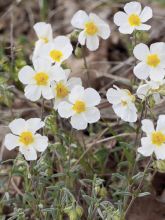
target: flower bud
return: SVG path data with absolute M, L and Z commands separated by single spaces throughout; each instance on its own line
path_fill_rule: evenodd
M 69 220 L 78 220 L 78 215 L 76 211 L 76 209 L 71 209 L 73 210 L 70 210 L 68 214 L 69 218 Z
M 165 96 L 165 85 L 161 85 L 163 86 L 160 86 L 159 91 L 159 93 L 163 96 Z
M 76 47 L 74 53 L 77 58 L 82 58 L 83 56 L 83 52 L 81 47 L 77 46 Z
M 95 193 L 98 194 L 99 194 L 100 190 L 100 186 L 97 186 L 93 189 L 95 189 Z
M 77 207 L 76 205 L 76 210 L 78 217 L 81 217 L 83 214 L 83 208 L 82 207 L 78 205 Z
M 79 31 L 74 31 L 70 34 L 70 38 L 71 42 L 77 42 L 78 41 Z
M 165 173 L 165 160 L 157 160 L 156 162 L 155 160 L 154 166 L 159 172 L 164 173 Z
M 99 190 L 99 195 L 101 198 L 105 198 L 107 195 L 107 189 L 105 187 L 101 187 L 100 192 Z

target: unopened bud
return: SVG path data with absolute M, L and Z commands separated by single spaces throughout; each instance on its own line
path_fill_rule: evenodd
M 99 194 L 100 190 L 100 186 L 97 186 L 93 189 L 95 189 L 96 194 Z
M 77 207 L 76 205 L 76 211 L 78 216 L 81 217 L 83 214 L 83 208 L 82 207 L 78 205 Z
M 105 198 L 107 195 L 107 189 L 104 187 L 102 187 L 99 192 L 99 194 L 101 198 Z
M 68 214 L 69 218 L 69 220 L 78 220 L 78 216 L 76 210 L 77 209 L 73 209 L 71 210 L 70 210 Z
M 157 160 L 156 162 L 155 160 L 154 166 L 159 172 L 164 173 L 165 173 L 165 160 Z
M 78 41 L 78 37 L 80 32 L 78 31 L 74 31 L 70 34 L 70 38 L 71 42 L 77 42 Z
M 82 58 L 83 56 L 83 52 L 81 47 L 77 46 L 76 47 L 74 53 L 77 58 Z

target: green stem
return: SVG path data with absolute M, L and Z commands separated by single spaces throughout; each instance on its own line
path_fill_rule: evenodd
M 138 195 L 140 192 L 144 179 L 147 172 L 152 161 L 152 156 L 151 156 L 144 170 L 142 178 L 137 188 L 134 192 L 131 199 L 130 203 L 129 203 L 127 208 L 125 212 L 124 213 L 124 218 L 122 216 L 122 220 L 123 219 L 125 219 L 128 213 L 128 212 L 130 209 L 135 200 L 138 196 Z
M 86 71 L 87 77 L 88 80 L 87 81 L 89 87 L 91 84 L 91 82 L 89 70 L 87 63 L 86 57 L 85 54 L 85 48 L 84 47 L 82 48 L 83 52 L 83 56 L 84 66 Z

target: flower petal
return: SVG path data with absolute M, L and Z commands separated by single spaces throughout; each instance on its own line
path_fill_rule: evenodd
M 87 40 L 86 45 L 87 43 L 87 47 L 90 51 L 94 51 L 98 49 L 99 45 L 99 40 L 98 36 L 87 36 Z
M 41 88 L 35 85 L 27 85 L 25 88 L 25 94 L 26 98 L 32 101 L 36 101 L 40 99 L 41 95 Z
M 51 81 L 54 80 L 57 82 L 61 81 L 62 80 L 66 79 L 67 75 L 66 77 L 66 73 L 65 70 L 61 67 L 57 65 L 53 65 L 50 70 L 50 79 Z
M 134 68 L 133 71 L 136 77 L 140 79 L 144 79 L 144 80 L 148 78 L 150 71 L 150 67 L 149 67 L 145 64 L 147 63 L 142 62 L 138 63 Z
M 34 133 L 38 130 L 43 127 L 45 123 L 43 121 L 42 122 L 40 118 L 30 118 L 32 119 L 28 119 L 26 122 L 26 125 L 27 129 L 33 133 Z
M 83 130 L 87 128 L 87 122 L 84 117 L 83 114 L 75 114 L 77 115 L 73 115 L 71 118 L 71 123 L 72 127 L 78 130 Z
M 149 157 L 147 156 L 151 156 L 154 151 L 154 149 L 153 145 L 151 145 L 147 146 L 143 147 L 143 146 L 138 148 L 137 151 L 144 156 Z
M 63 101 L 60 103 L 59 103 L 58 107 L 58 111 L 59 115 L 63 118 L 67 118 L 71 117 L 74 113 L 74 111 L 72 109 L 73 105 L 67 102 Z
M 163 42 L 156 42 L 158 43 L 154 43 L 150 45 L 150 49 L 151 53 L 155 53 L 159 55 L 165 55 L 165 43 Z
M 135 28 L 129 25 L 129 24 L 125 24 L 119 27 L 119 32 L 123 34 L 132 34 Z
M 85 31 L 81 31 L 78 37 L 78 41 L 81 45 L 85 45 L 86 37 Z
M 137 45 L 136 45 L 133 51 L 134 56 L 139 60 L 142 61 L 146 61 L 146 59 L 150 52 L 148 46 L 145 44 L 141 43 Z
M 32 60 L 36 59 L 40 57 L 40 52 L 42 48 L 45 44 L 43 41 L 44 40 L 39 40 L 35 42 L 35 46 L 32 56 Z
M 117 90 L 113 88 L 112 88 L 108 89 L 108 90 L 106 95 L 108 100 L 111 104 L 119 104 L 121 101 L 122 96 L 122 92 L 119 91 L 121 90 Z
M 162 67 L 158 67 L 156 68 L 152 68 L 149 73 L 150 79 L 154 81 L 159 81 L 163 80 L 163 79 L 165 75 L 165 69 L 161 68 Z
M 92 21 L 94 21 L 94 22 L 97 26 L 99 30 L 99 33 L 98 34 L 101 38 L 106 39 L 110 36 L 110 28 L 108 24 L 103 20 L 96 15 L 97 14 L 92 13 L 91 12 L 89 16 Z
M 54 49 L 63 51 L 64 54 L 62 55 L 66 58 L 67 58 L 71 55 L 73 48 L 70 41 L 69 37 L 63 36 L 58 36 L 54 39 L 53 43 Z
M 154 145 L 152 145 L 151 140 L 149 137 L 143 137 L 142 136 L 141 141 L 142 146 L 138 148 L 138 152 L 142 154 L 144 156 L 148 156 L 152 155 L 152 154 L 154 151 Z
M 42 57 L 37 57 L 39 58 L 32 59 L 33 65 L 36 72 L 47 72 L 45 73 L 49 72 L 49 71 L 51 67 L 51 61 Z
M 38 152 L 42 152 L 45 151 L 48 146 L 48 138 L 45 136 L 39 135 L 41 134 L 36 134 L 35 137 L 35 148 Z
M 90 109 L 89 107 L 85 113 L 84 111 L 84 116 L 87 122 L 89 123 L 93 123 L 97 122 L 100 118 L 100 112 L 98 108 L 94 107 L 90 107 Z
M 43 88 L 42 86 L 41 93 L 42 91 L 42 95 L 45 99 L 49 100 L 55 97 L 54 96 L 52 89 L 48 86 L 44 86 Z
M 52 38 L 52 30 L 51 25 L 44 22 L 39 22 L 37 23 L 33 26 L 33 27 L 39 39 L 40 38 L 47 38 L 51 40 Z
M 87 106 L 88 107 L 92 107 L 99 104 L 101 100 L 101 98 L 99 94 L 95 89 L 91 88 L 87 88 L 86 90 L 85 88 L 84 94 L 82 99 L 84 100 Z
M 144 119 L 143 121 L 142 119 L 142 127 L 141 128 L 145 133 L 150 134 L 155 130 L 154 127 L 153 122 L 152 121 L 148 119 Z
M 78 85 L 82 85 L 82 81 L 81 78 L 77 77 L 72 77 L 68 80 L 67 85 L 70 90 L 73 88 L 74 88 L 74 86 Z
M 5 138 L 4 144 L 8 150 L 13 150 L 15 147 L 19 146 L 18 136 L 16 136 L 14 135 L 10 133 L 6 135 Z
M 151 26 L 146 24 L 141 24 L 140 26 L 136 26 L 136 30 L 147 30 L 145 31 L 150 30 Z
M 30 84 L 34 82 L 33 76 L 35 75 L 35 71 L 31 68 L 33 67 L 28 66 L 25 66 L 19 71 L 18 76 L 19 80 L 24 84 Z
M 26 147 L 20 147 L 20 149 L 19 149 L 21 153 L 26 157 L 24 158 L 28 161 L 35 160 L 37 159 L 37 155 L 36 150 L 32 147 L 24 148 Z
M 130 109 L 129 106 L 123 107 L 122 104 L 117 104 L 119 105 L 114 105 L 112 106 L 116 114 L 120 117 L 121 117 L 121 119 L 127 122 L 136 122 L 137 118 L 137 113 L 136 113 L 137 111 L 135 107 L 133 109 L 132 105 Z
M 76 12 L 71 20 L 71 22 L 72 26 L 73 26 L 79 29 L 84 29 L 85 24 L 89 19 L 89 17 L 85 11 L 81 10 L 80 10 Z
M 147 21 L 151 18 L 152 18 L 153 15 L 152 10 L 150 7 L 146 6 L 145 6 L 140 15 L 140 18 L 142 22 L 146 22 Z
M 14 134 L 18 135 L 24 131 L 25 128 L 26 130 L 26 121 L 24 119 L 20 118 L 18 119 L 16 119 L 12 121 L 9 125 L 9 127 L 13 134 Z
M 128 24 L 128 15 L 125 13 L 121 11 L 120 11 L 116 13 L 115 12 L 114 19 L 114 23 L 118 26 L 122 26 Z
M 62 49 L 63 54 L 63 58 L 61 60 L 62 62 L 67 59 L 72 55 L 73 48 L 70 42 L 69 44 L 65 45 Z
M 159 131 L 159 130 L 165 132 L 165 115 L 159 115 L 159 118 L 158 118 L 156 130 Z
M 84 88 L 80 85 L 76 85 L 71 91 L 71 93 L 69 95 L 69 101 L 72 103 L 76 102 L 75 101 L 80 99 L 81 100 L 84 94 Z
M 98 35 L 103 39 L 106 40 L 108 37 L 109 39 L 109 37 L 111 33 L 111 31 L 109 25 L 105 23 L 106 24 L 102 24 L 98 25 L 99 29 Z
M 154 150 L 157 160 L 158 159 L 164 160 L 165 158 L 165 144 L 161 145 L 161 147 L 156 147 Z
M 139 98 L 142 99 L 146 98 L 147 95 L 150 89 L 150 88 L 149 84 L 142 84 L 144 85 L 140 85 L 137 90 L 136 93 Z
M 134 2 L 130 2 L 126 4 L 125 3 L 124 9 L 127 14 L 131 14 L 135 13 L 135 14 L 139 15 L 141 11 L 141 4 L 138 2 L 132 1 Z

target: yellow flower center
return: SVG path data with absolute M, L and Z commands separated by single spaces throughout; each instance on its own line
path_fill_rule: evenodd
M 91 36 L 96 34 L 98 31 L 98 29 L 94 22 L 90 21 L 86 23 L 85 26 L 85 30 L 86 34 L 91 35 Z
M 72 108 L 75 112 L 79 114 L 80 113 L 84 112 L 86 108 L 85 102 L 78 100 L 77 100 L 73 106 Z
M 40 41 L 41 39 L 44 43 L 48 43 L 49 41 L 47 37 L 40 37 Z
M 140 26 L 141 25 L 141 21 L 140 17 L 136 14 L 131 14 L 128 19 L 129 24 L 134 27 L 135 26 Z
M 152 138 L 151 136 L 152 142 L 152 144 L 159 146 L 161 146 L 164 142 L 165 144 L 165 135 L 160 131 L 156 131 L 152 132 Z
M 63 53 L 59 50 L 51 50 L 49 56 L 50 54 L 50 57 L 54 60 L 52 61 L 59 62 L 60 62 L 63 56 Z
M 127 101 L 122 100 L 121 103 L 124 107 L 125 106 L 127 105 Z
M 19 141 L 25 145 L 25 146 L 29 146 L 28 145 L 33 143 L 34 142 L 34 138 L 32 132 L 28 131 L 24 131 L 26 132 L 22 132 L 19 137 Z
M 34 78 L 36 82 L 37 85 L 40 86 L 46 86 L 48 82 L 49 77 L 48 74 L 47 74 L 44 72 L 39 72 L 35 74 Z
M 150 54 L 152 55 L 148 55 L 147 60 L 147 64 L 152 67 L 157 67 L 160 63 L 160 59 L 158 55 L 156 54 Z
M 69 91 L 67 87 L 61 82 L 57 83 L 55 88 L 56 92 L 57 98 L 61 98 L 61 99 L 66 97 L 69 93 Z

